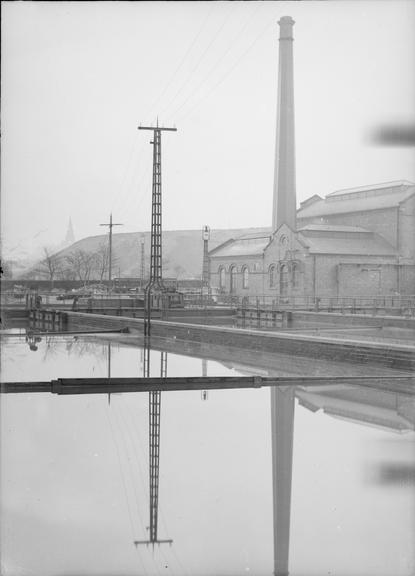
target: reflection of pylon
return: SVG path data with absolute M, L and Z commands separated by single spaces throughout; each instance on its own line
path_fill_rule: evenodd
M 207 376 L 207 361 L 206 359 L 202 359 L 202 376 L 205 377 Z M 202 400 L 207 400 L 208 398 L 208 391 L 206 390 L 202 390 L 201 392 L 201 396 Z
M 153 391 L 149 393 L 149 469 L 150 501 L 149 505 L 150 513 L 149 540 L 135 541 L 134 545 L 145 544 L 150 544 L 173 543 L 171 539 L 158 540 L 158 508 L 159 486 L 160 443 L 160 426 L 161 404 L 161 391 Z M 144 351 L 144 377 L 150 377 L 150 349 L 147 342 Z M 164 379 L 167 375 L 167 352 L 161 352 L 161 357 L 160 376 Z
M 144 285 L 145 269 L 145 239 L 144 234 L 141 239 L 141 244 L 140 265 L 140 288 L 142 289 Z
M 111 378 L 111 344 L 112 343 L 108 342 L 107 349 L 107 358 L 108 366 L 107 364 L 108 378 L 108 382 L 110 382 Z M 111 393 L 108 393 L 108 404 L 110 404 L 111 398 Z

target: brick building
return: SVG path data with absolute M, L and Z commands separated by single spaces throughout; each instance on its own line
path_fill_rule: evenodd
M 229 240 L 209 252 L 210 284 L 224 293 L 242 297 L 309 296 L 313 297 L 372 296 L 397 294 L 406 295 L 415 293 L 415 184 L 404 181 L 394 182 L 333 192 L 325 198 L 315 195 L 300 204 L 300 209 L 296 210 L 293 62 L 293 21 L 289 16 L 280 19 L 278 96 L 272 229 Z
M 271 228 L 267 234 L 245 236 L 228 241 L 210 252 L 210 275 L 211 285 L 220 288 L 222 292 L 243 296 L 340 296 L 368 296 L 415 293 L 415 185 L 408 182 L 391 183 L 334 192 L 323 199 L 316 195 L 301 203 L 300 208 L 297 212 L 297 231 L 284 222 L 273 234 Z

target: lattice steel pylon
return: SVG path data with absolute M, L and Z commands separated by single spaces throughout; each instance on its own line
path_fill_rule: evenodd
M 177 128 L 159 127 L 157 122 L 157 127 L 138 126 L 140 130 L 153 130 L 153 139 L 151 143 L 153 146 L 153 169 L 152 192 L 151 242 L 150 259 L 150 274 L 149 281 L 145 288 L 145 304 L 144 335 L 149 337 L 151 324 L 151 295 L 155 292 L 164 292 L 165 288 L 162 281 L 162 189 L 161 166 L 161 131 L 177 131 Z
M 134 541 L 135 546 L 142 544 L 151 545 L 166 543 L 172 544 L 173 540 L 169 539 L 158 539 L 158 517 L 159 495 L 160 444 L 160 428 L 161 406 L 161 391 L 153 391 L 149 393 L 149 521 L 149 540 Z M 144 361 L 143 365 L 144 377 L 150 377 L 150 347 L 147 339 L 144 348 Z M 167 376 L 167 352 L 161 352 L 160 375 L 163 379 Z

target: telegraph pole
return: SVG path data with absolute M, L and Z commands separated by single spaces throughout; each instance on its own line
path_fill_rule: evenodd
M 109 279 L 108 277 L 109 283 L 108 290 L 111 291 L 112 285 L 112 230 L 113 226 L 120 226 L 124 224 L 118 223 L 113 223 L 112 220 L 112 212 L 110 215 L 110 222 L 108 223 L 100 224 L 100 226 L 108 226 L 109 228 Z
M 162 281 L 162 204 L 161 155 L 161 131 L 177 131 L 177 128 L 159 127 L 157 122 L 157 127 L 139 126 L 138 129 L 153 131 L 153 140 L 150 142 L 153 146 L 153 170 L 152 193 L 151 245 L 150 258 L 150 274 L 149 281 L 145 289 L 145 309 L 144 336 L 150 336 L 151 306 L 151 295 L 154 288 L 160 292 L 164 292 L 165 288 Z
M 145 249 L 144 251 L 145 245 L 145 239 L 144 235 L 142 235 L 141 240 L 141 259 L 140 266 L 141 264 L 140 277 L 140 288 L 142 289 L 144 285 L 145 269 Z
M 202 306 L 205 302 L 205 294 L 206 296 L 206 302 L 209 303 L 210 292 L 209 263 L 208 248 L 208 244 L 210 237 L 210 230 L 209 226 L 205 225 L 202 230 L 203 246 L 203 259 L 202 270 L 201 293 L 201 300 Z
M 209 288 L 209 263 L 208 248 L 208 244 L 210 237 L 210 230 L 209 226 L 205 225 L 202 230 L 203 246 L 203 256 L 202 279 L 202 287 Z

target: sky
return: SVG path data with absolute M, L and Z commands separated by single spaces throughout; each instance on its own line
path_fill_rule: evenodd
M 381 125 L 397 122 L 408 125 L 415 122 L 415 2 L 395 0 L 329 1 L 323 2 L 2 2 L 1 81 L 2 105 L 1 237 L 4 257 L 13 258 L 62 243 L 71 217 L 76 239 L 104 233 L 111 211 L 115 222 L 124 224 L 113 232 L 138 232 L 150 229 L 152 156 L 151 132 L 137 130 L 139 124 L 177 126 L 177 131 L 162 134 L 163 229 L 230 228 L 271 225 L 275 145 L 278 64 L 278 21 L 284 14 L 294 17 L 294 59 L 297 204 L 314 194 L 323 196 L 335 190 L 404 179 L 415 182 L 415 163 L 412 149 L 375 145 L 370 135 Z

